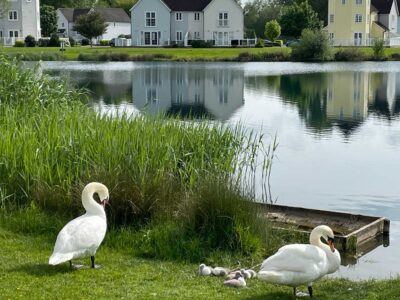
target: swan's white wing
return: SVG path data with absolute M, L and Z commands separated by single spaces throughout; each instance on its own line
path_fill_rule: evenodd
M 106 231 L 106 221 L 100 217 L 84 215 L 71 221 L 65 225 L 58 235 L 57 238 L 53 254 L 57 253 L 62 254 L 76 252 L 92 252 L 96 250 L 104 238 Z
M 318 247 L 312 245 L 300 244 L 290 244 L 292 245 L 287 245 L 280 248 L 277 253 L 266 259 L 261 266 L 260 271 L 281 271 L 300 272 L 304 272 L 306 268 L 312 268 L 316 266 L 321 267 L 325 264 L 326 258 L 326 254 Z

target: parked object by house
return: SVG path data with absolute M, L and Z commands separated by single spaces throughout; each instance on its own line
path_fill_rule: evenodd
M 178 0 L 140 0 L 131 8 L 132 46 L 166 46 L 175 44 L 185 46 L 189 45 L 192 40 L 202 40 L 211 42 L 214 46 L 231 46 L 233 40 L 243 40 L 243 11 L 240 5 L 234 0 L 194 0 L 190 1 Z
M 8 8 L 3 16 L 0 16 L 0 44 L 11 46 L 14 45 L 16 40 L 24 40 L 25 37 L 29 35 L 33 36 L 36 40 L 41 37 L 40 20 L 39 0 L 15 0 L 13 1 L 6 1 Z
M 120 35 L 130 35 L 130 19 L 126 12 L 121 8 L 95 8 L 94 10 L 100 14 L 105 20 L 108 25 L 106 33 L 99 37 L 98 36 L 98 40 L 111 40 L 112 38 L 116 38 Z M 79 16 L 87 14 L 94 9 L 84 8 L 58 8 L 57 11 L 57 24 L 58 32 L 65 37 L 72 37 L 75 41 L 80 41 L 85 38 L 74 30 L 73 30 L 76 20 Z
M 328 9 L 328 24 L 326 28 L 333 45 L 338 46 L 370 46 L 376 38 L 384 39 L 387 44 L 392 44 L 392 40 L 394 41 L 400 37 L 398 30 L 399 10 L 400 0 L 329 0 Z

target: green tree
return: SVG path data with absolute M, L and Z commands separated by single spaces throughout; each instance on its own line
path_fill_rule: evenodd
M 105 20 L 97 11 L 92 11 L 86 15 L 82 15 L 77 18 L 73 29 L 85 37 L 90 40 L 90 44 L 92 47 L 92 39 L 98 37 L 106 32 L 108 24 L 106 24 Z
M 10 7 L 10 1 L 8 0 L 0 0 L 0 18 L 1 18 L 5 17 Z
M 304 29 L 301 35 L 300 42 L 293 48 L 292 55 L 292 59 L 299 61 L 324 61 L 332 59 L 333 52 L 331 47 L 329 43 L 329 39 L 327 33 L 320 30 Z
M 265 26 L 265 36 L 272 41 L 273 41 L 281 35 L 281 28 L 279 24 L 276 20 L 272 20 L 272 21 L 267 22 Z
M 305 1 L 299 3 L 295 2 L 294 4 L 287 7 L 284 12 L 280 20 L 283 35 L 293 37 L 299 37 L 304 29 L 318 29 L 321 27 L 321 23 L 316 12 L 312 8 L 309 4 L 307 0 L 303 0 Z
M 40 15 L 41 31 L 41 35 L 47 37 L 48 37 L 52 34 L 57 32 L 57 16 L 56 11 L 54 7 L 49 5 L 42 5 L 40 8 Z

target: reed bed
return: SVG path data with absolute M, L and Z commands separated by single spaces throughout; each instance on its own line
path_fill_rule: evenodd
M 151 236 L 139 251 L 148 256 L 165 257 L 169 248 L 171 254 L 166 256 L 198 259 L 205 256 L 210 249 L 228 249 L 246 253 L 259 252 L 263 241 L 267 240 L 264 234 L 259 234 L 265 224 L 247 203 L 255 200 L 252 185 L 256 184 L 253 176 L 259 163 L 263 166 L 263 172 L 268 174 L 271 162 L 268 154 L 260 161 L 256 158 L 258 151 L 263 148 L 260 137 L 244 132 L 239 125 L 233 128 L 204 121 L 196 122 L 182 122 L 176 119 L 156 118 L 141 116 L 130 118 L 123 114 L 116 117 L 100 115 L 85 104 L 86 98 L 84 92 L 67 89 L 66 84 L 40 75 L 40 70 L 23 70 L 18 66 L 18 62 L 0 58 L 0 157 L 0 209 L 36 206 L 45 212 L 65 217 L 75 216 L 81 212 L 80 194 L 84 185 L 91 181 L 101 181 L 109 187 L 111 203 L 108 213 L 111 226 L 127 225 L 139 231 L 146 230 Z M 192 245 L 203 245 L 195 252 L 181 251 L 182 247 L 188 249 L 196 248 L 187 246 L 190 240 Z M 173 244 L 176 236 L 181 237 L 181 243 Z M 145 249 L 150 244 L 155 250 L 150 253 Z

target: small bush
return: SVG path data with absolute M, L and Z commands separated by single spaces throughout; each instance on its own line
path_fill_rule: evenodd
M 76 45 L 76 41 L 71 37 L 69 37 L 70 46 L 73 47 Z
M 14 47 L 24 47 L 25 46 L 25 42 L 23 41 L 18 40 L 16 41 L 15 42 Z
M 83 46 L 86 46 L 90 44 L 89 40 L 85 38 L 86 39 L 82 39 L 81 41 L 81 45 Z
M 213 45 L 207 41 L 201 40 L 194 40 L 191 42 L 191 46 L 194 48 L 209 48 L 213 47 Z
M 391 59 L 394 60 L 400 60 L 400 53 L 394 53 L 391 55 Z
M 51 47 L 60 47 L 60 40 L 57 34 L 52 34 L 50 38 L 48 46 Z
M 109 46 L 109 40 L 100 40 L 100 46 Z
M 48 38 L 40 38 L 38 41 L 38 46 L 41 47 L 48 47 L 49 45 L 50 39 Z
M 29 35 L 25 37 L 25 46 L 28 47 L 34 47 L 36 46 L 36 42 L 35 38 L 31 35 Z
M 366 57 L 364 53 L 357 48 L 342 48 L 344 49 L 340 49 L 335 53 L 334 58 L 335 61 L 362 61 L 366 60 Z
M 262 39 L 257 39 L 257 41 L 255 47 L 258 48 L 263 48 L 264 46 L 264 40 Z
M 372 50 L 373 48 L 373 58 L 376 60 L 382 60 L 386 59 L 384 45 L 385 43 L 383 39 L 375 39 L 373 43 Z
M 321 30 L 317 30 L 305 29 L 302 33 L 300 41 L 297 45 L 295 45 L 292 52 L 292 56 L 293 60 L 300 61 L 326 61 L 332 59 L 332 48 L 329 43 L 329 39 L 327 34 Z

